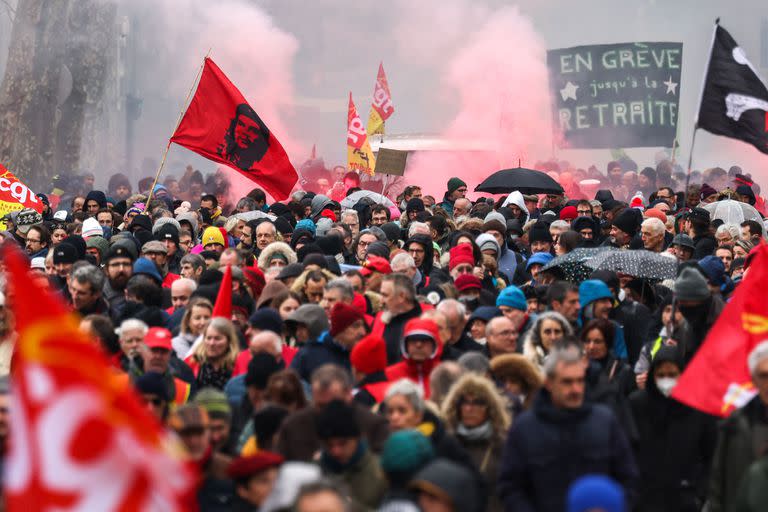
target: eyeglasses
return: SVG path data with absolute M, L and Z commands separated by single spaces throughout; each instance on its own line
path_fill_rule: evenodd
M 26 238 L 26 242 L 27 244 L 36 243 L 41 243 L 41 240 L 37 239 L 34 239 Z
M 592 215 L 592 211 L 590 210 L 577 210 L 577 214 L 580 216 L 590 216 Z

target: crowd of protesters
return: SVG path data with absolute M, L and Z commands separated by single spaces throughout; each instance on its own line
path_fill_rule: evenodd
M 177 434 L 201 472 L 198 495 L 200 510 L 393 511 L 692 511 L 755 511 L 768 509 L 768 342 L 757 346 L 747 361 L 759 394 L 722 423 L 670 398 L 670 393 L 749 267 L 751 250 L 766 240 L 760 219 L 727 225 L 703 206 L 718 200 L 735 200 L 765 211 L 757 184 L 739 168 L 714 168 L 684 176 L 667 161 L 640 171 L 627 159 L 586 171 L 551 162 L 539 166 L 562 184 L 565 194 L 509 195 L 468 200 L 468 186 L 459 176 L 448 180 L 443 198 L 424 195 L 416 177 L 386 207 L 377 193 L 342 207 L 345 198 L 361 189 L 360 176 L 341 167 L 295 191 L 288 201 L 269 203 L 263 190 L 255 188 L 234 203 L 223 169 L 206 178 L 193 168 L 152 188 L 152 179 L 140 180 L 137 189 L 125 175 L 112 175 L 104 191 L 94 188 L 94 175 L 58 177 L 54 195 L 39 195 L 45 211 L 24 210 L 6 215 L 3 238 L 26 249 L 34 279 L 60 294 L 81 318 L 80 328 L 100 344 L 117 372 L 124 374 L 157 420 Z M 678 264 L 674 277 L 651 279 L 599 269 L 577 278 L 548 263 L 579 248 L 654 252 Z M 15 342 L 11 295 L 0 294 L 0 374 L 8 375 Z M 8 440 L 7 381 L 0 382 L 0 439 Z M 232 275 L 231 304 L 216 304 L 227 265 Z

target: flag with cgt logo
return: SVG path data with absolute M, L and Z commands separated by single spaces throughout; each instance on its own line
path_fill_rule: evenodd
M 350 91 L 349 97 L 347 145 L 348 149 L 348 169 L 373 175 L 375 167 L 375 159 L 366 130 L 358 114 Z
M 762 244 L 750 256 L 751 260 L 747 274 L 707 335 L 703 343 L 681 376 L 672 393 L 672 397 L 683 403 L 712 415 L 727 416 L 735 409 L 744 405 L 756 394 L 747 365 L 748 356 L 755 346 L 768 339 L 768 303 L 764 299 L 764 291 L 768 286 L 768 245 Z
M 177 440 L 172 439 L 140 401 L 138 396 L 110 365 L 97 342 L 80 332 L 78 320 L 52 291 L 43 288 L 29 273 L 28 262 L 19 249 L 6 245 L 0 255 L 5 265 L 9 291 L 8 304 L 14 315 L 18 335 L 11 373 L 10 451 L 4 458 L 3 492 L 8 511 L 97 511 L 178 511 L 195 509 L 194 493 L 197 476 L 183 459 L 183 449 Z

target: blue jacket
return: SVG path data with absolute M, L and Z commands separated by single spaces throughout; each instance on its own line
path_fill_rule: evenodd
M 566 497 L 570 484 L 579 477 L 589 474 L 604 474 L 614 479 L 624 487 L 630 502 L 637 488 L 639 477 L 633 454 L 628 441 L 612 412 L 607 407 L 586 403 L 576 410 L 562 410 L 554 407 L 549 392 L 541 388 L 532 409 L 521 414 L 513 424 L 508 435 L 502 457 L 498 484 L 499 494 L 505 510 L 520 512 L 561 512 L 565 509 Z
M 334 341 L 328 331 L 324 331 L 317 340 L 311 341 L 307 343 L 300 349 L 291 362 L 290 368 L 294 369 L 303 381 L 309 382 L 312 373 L 319 367 L 325 364 L 334 364 L 351 371 L 350 355 L 350 351 L 345 348 Z

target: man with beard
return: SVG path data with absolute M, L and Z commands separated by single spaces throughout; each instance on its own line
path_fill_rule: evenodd
M 710 329 L 724 308 L 724 304 L 721 297 L 712 295 L 705 277 L 696 267 L 685 267 L 680 273 L 675 281 L 674 292 L 674 299 L 678 308 L 685 320 L 679 333 L 674 333 L 681 353 L 684 357 L 686 364 L 692 359 Z
M 394 364 L 402 360 L 401 343 L 403 330 L 407 321 L 421 315 L 422 309 L 416 299 L 416 289 L 410 277 L 404 274 L 388 274 L 383 277 L 381 291 L 383 306 L 383 311 L 378 313 L 372 327 L 372 333 L 385 339 L 388 364 Z
M 603 245 L 610 245 L 622 249 L 629 248 L 630 243 L 637 233 L 640 228 L 642 220 L 642 215 L 637 209 L 629 208 L 620 211 L 613 220 L 610 232 L 610 237 Z
M 125 288 L 127 283 L 133 272 L 133 261 L 134 257 L 130 250 L 125 246 L 121 244 L 114 244 L 107 253 L 104 260 L 104 267 L 107 278 L 103 288 L 103 297 L 107 301 L 109 308 L 109 314 L 114 322 L 119 316 L 125 303 Z

